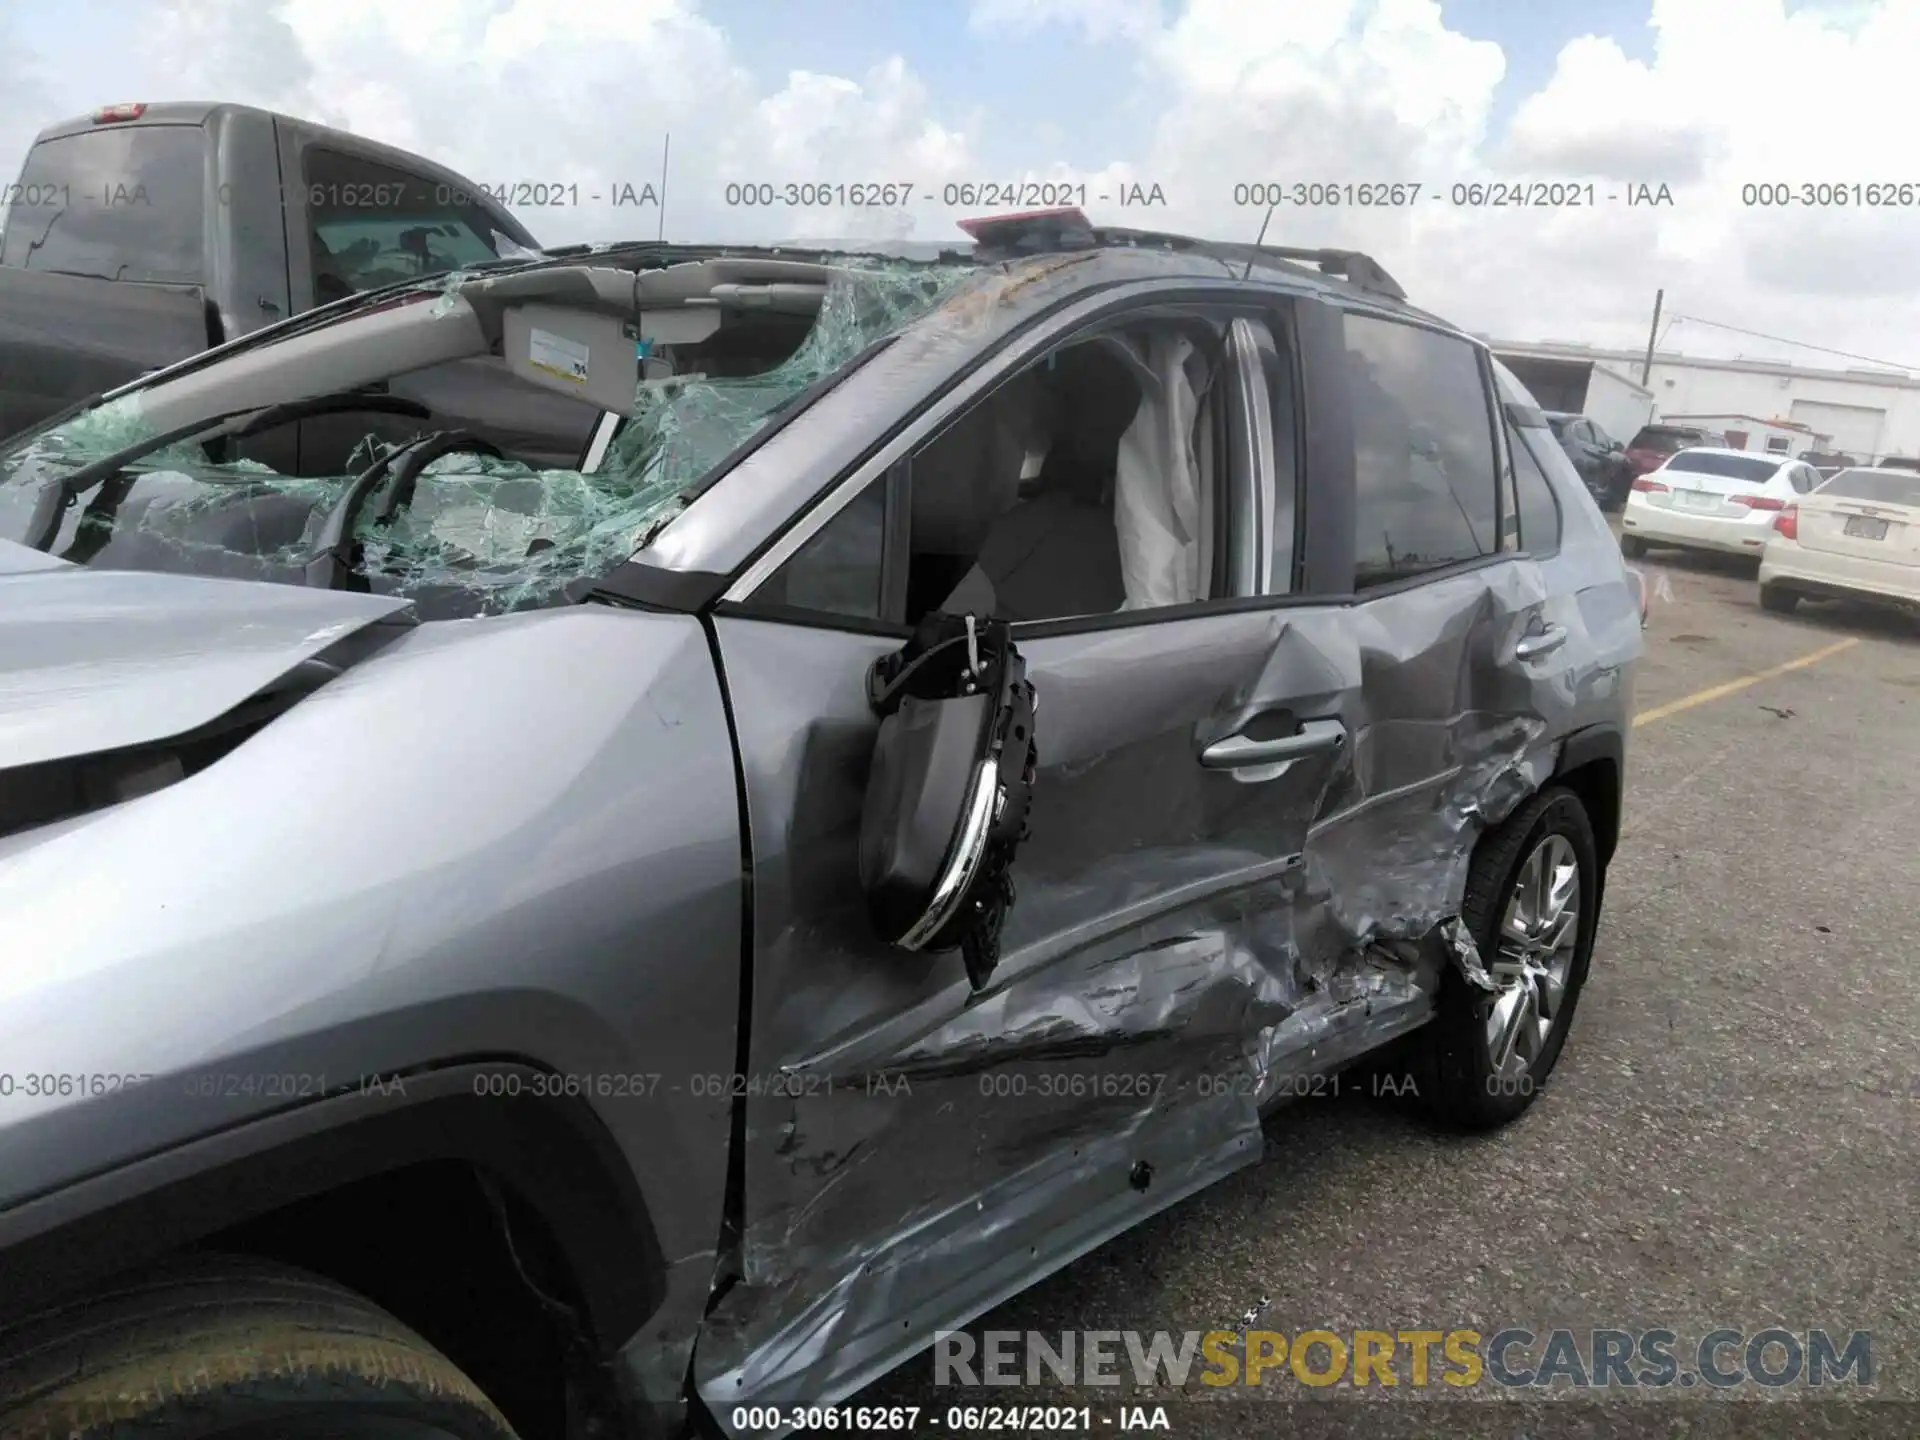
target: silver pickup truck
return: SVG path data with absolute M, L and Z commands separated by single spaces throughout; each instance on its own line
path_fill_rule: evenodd
M 519 1436 L 786 1432 L 1054 1269 L 1263 1155 L 1262 1113 L 1359 1061 L 1402 1067 L 1441 1124 L 1490 1128 L 1535 1102 L 1570 1034 L 1616 842 L 1643 598 L 1602 517 L 1525 391 L 1471 337 L 1416 309 L 1368 258 L 1098 229 L 1070 213 L 977 225 L 974 252 L 933 262 L 637 246 L 418 283 L 153 378 L 0 448 L 0 1434 Z M 595 412 L 576 456 L 549 466 L 445 416 L 382 409 L 400 379 L 455 362 Z M 235 451 L 320 414 L 366 434 L 350 469 L 295 475 Z
M 0 439 L 154 370 L 365 291 L 534 252 L 535 238 L 484 188 L 421 156 L 289 116 L 237 104 L 159 103 L 110 106 L 45 128 L 30 147 L 17 180 L 0 188 L 6 224 L 0 246 Z M 558 464 L 577 443 L 579 407 L 535 396 L 514 440 L 537 443 Z M 343 462 L 323 421 L 267 436 L 263 460 L 279 467 L 297 467 L 302 443 L 316 474 Z M 476 417 L 494 412 L 502 397 L 482 388 L 465 407 Z M 471 378 L 436 376 L 440 388 Z

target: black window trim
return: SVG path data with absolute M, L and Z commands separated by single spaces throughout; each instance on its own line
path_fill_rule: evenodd
M 1308 408 L 1305 381 L 1305 358 L 1300 323 L 1301 305 L 1294 305 L 1277 329 L 1271 322 L 1267 332 L 1283 350 L 1287 370 L 1288 394 L 1274 397 L 1277 404 L 1283 398 L 1293 409 L 1291 471 L 1294 483 L 1293 514 L 1289 572 L 1283 597 L 1309 594 L 1307 559 L 1310 527 L 1315 508 L 1306 483 L 1308 474 Z M 1279 476 L 1277 468 L 1270 481 L 1277 487 Z
M 931 427 L 886 471 L 853 485 L 871 463 L 872 452 L 846 469 L 789 520 L 763 550 L 763 554 L 808 518 L 824 510 L 832 510 L 774 570 L 756 582 L 755 594 L 870 484 L 889 483 L 889 507 L 885 525 L 891 543 L 899 543 L 906 516 L 897 516 L 894 507 L 910 504 L 910 485 L 895 488 L 894 473 L 911 467 L 911 457 L 972 406 L 1048 352 L 1108 328 L 1135 313 L 1199 308 L 1227 318 L 1247 318 L 1261 324 L 1277 346 L 1286 334 L 1295 356 L 1294 391 L 1296 406 L 1304 401 L 1298 355 L 1302 345 L 1288 320 L 1313 300 L 1282 289 L 1234 285 L 1199 287 L 1179 283 L 1129 294 L 1066 323 L 1058 323 L 1057 307 L 1035 317 L 964 371 L 957 372 L 889 433 L 889 439 L 925 416 L 935 416 Z M 1199 616 L 1345 602 L 1347 595 L 1268 594 L 1212 599 L 1152 609 L 1014 623 L 1013 637 L 1034 639 L 1174 622 Z M 796 624 L 819 630 L 906 637 L 913 633 L 903 620 L 865 618 L 754 602 L 751 594 L 739 600 L 722 597 L 712 606 L 715 614 Z M 1010 350 L 1022 350 L 1021 359 L 1002 365 L 977 395 L 949 407 L 950 397 L 972 376 Z M 1304 483 L 1295 497 L 1296 558 L 1304 544 L 1308 506 Z M 1296 410 L 1296 453 L 1305 449 L 1306 411 Z M 1271 505 L 1275 476 L 1271 469 L 1259 479 Z M 1094 296 L 1071 296 L 1066 304 Z
M 1337 296 L 1297 293 L 1286 289 L 1171 286 L 1147 293 L 1132 293 L 1058 329 L 981 390 L 980 397 L 1069 335 L 1093 330 L 1130 311 L 1192 305 L 1261 313 L 1271 333 L 1276 324 L 1292 350 L 1298 489 L 1296 504 L 1296 592 L 1218 599 L 1148 610 L 1015 623 L 1014 638 L 1040 639 L 1183 621 L 1197 617 L 1309 608 L 1350 608 L 1523 558 L 1545 558 L 1520 550 L 1498 550 L 1356 591 L 1352 515 L 1355 493 L 1351 395 L 1343 363 L 1345 315 L 1351 313 L 1423 329 L 1471 345 L 1477 352 L 1497 465 L 1504 454 L 1502 417 L 1490 346 L 1440 321 Z M 1082 296 L 1073 297 L 1009 335 L 964 371 L 957 372 L 880 443 L 819 491 L 758 553 L 764 554 L 808 517 L 830 507 L 835 515 L 865 487 L 850 487 L 878 450 L 917 419 L 938 409 L 968 378 L 1039 330 Z M 912 630 L 903 623 L 755 604 L 723 596 L 712 603 L 713 614 L 796 625 L 815 630 L 906 639 Z M 1496 471 L 1496 541 L 1504 514 Z M 756 562 L 751 559 L 724 587 L 730 592 Z
M 1517 467 L 1508 455 L 1516 507 L 1516 521 L 1519 544 L 1517 556 L 1535 560 L 1546 560 L 1558 556 L 1563 548 L 1566 528 L 1566 516 L 1560 493 L 1525 432 L 1530 428 L 1542 428 L 1549 442 L 1557 446 L 1548 427 L 1523 426 L 1514 414 L 1520 407 L 1505 403 L 1502 408 L 1506 418 L 1503 427 L 1515 442 L 1526 449 L 1535 466 L 1540 472 L 1555 513 L 1555 527 L 1553 543 L 1550 549 L 1536 549 L 1529 542 L 1524 521 L 1519 515 Z
M 1521 533 L 1518 511 L 1517 479 L 1509 446 L 1509 435 L 1492 354 L 1489 347 L 1478 345 L 1477 361 L 1483 392 L 1483 402 L 1487 405 L 1494 454 L 1495 474 L 1495 554 L 1514 555 L 1524 551 L 1524 537 Z M 1510 520 L 1514 530 L 1514 544 L 1510 549 L 1506 544 L 1506 527 Z
M 939 412 L 980 377 L 977 393 L 981 397 L 1026 362 L 1007 359 L 1009 352 L 1039 351 L 1046 342 L 1027 343 L 1065 312 L 1081 312 L 1082 322 L 1138 304 L 1165 304 L 1173 287 L 1149 289 L 1138 280 L 1115 280 L 1059 297 L 983 348 L 959 368 L 946 374 L 912 409 L 892 420 L 881 434 L 832 475 L 769 532 L 739 564 L 726 573 L 707 604 L 739 606 L 748 597 L 881 473 L 873 468 L 877 459 L 894 450 L 894 461 L 905 459 L 946 421 Z M 903 329 L 883 336 L 847 366 L 815 383 L 820 395 L 810 390 L 780 413 L 783 423 L 847 379 L 856 368 L 909 332 Z M 744 446 L 718 463 L 689 495 L 694 499 L 725 480 L 750 451 Z M 1235 293 L 1234 287 L 1218 284 L 1179 287 L 1177 298 L 1196 291 L 1206 304 Z M 772 437 L 767 428 L 748 441 L 753 448 Z M 630 559 L 623 570 L 656 568 Z M 922 427 L 925 432 L 909 444 L 904 437 Z M 950 414 L 957 415 L 967 402 L 951 404 Z M 1114 291 L 1124 292 L 1118 301 L 1111 298 Z

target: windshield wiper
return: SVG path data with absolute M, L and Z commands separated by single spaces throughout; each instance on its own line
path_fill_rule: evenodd
M 389 395 L 349 392 L 266 406 L 255 405 L 200 419 L 145 438 L 88 463 L 41 487 L 21 543 L 45 552 L 58 536 L 64 511 L 78 496 L 139 460 L 171 445 L 200 438 L 211 440 L 228 436 L 245 437 L 288 422 L 333 413 L 361 411 L 398 414 L 415 419 L 430 418 L 431 411 L 416 402 Z

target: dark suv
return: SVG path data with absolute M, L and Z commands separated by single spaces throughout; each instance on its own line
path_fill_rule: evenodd
M 1697 427 L 1672 425 L 1651 424 L 1641 428 L 1626 447 L 1625 456 L 1632 470 L 1633 479 L 1659 468 L 1672 455 L 1682 449 L 1697 446 L 1723 447 L 1727 444 L 1724 434 Z
M 1585 416 L 1561 412 L 1547 412 L 1546 417 L 1556 439 L 1603 510 L 1616 510 L 1623 504 L 1636 473 L 1626 456 L 1626 447 L 1612 437 L 1595 421 Z
M 1263 1155 L 1263 1112 L 1388 1046 L 1441 1122 L 1486 1129 L 1521 1114 L 1551 1077 L 1586 977 L 1615 844 L 1644 610 L 1636 578 L 1528 393 L 1470 335 L 1415 307 L 1366 256 L 1231 246 L 1026 217 L 976 227 L 979 251 L 947 263 L 641 244 L 381 290 L 158 374 L 0 454 L 0 1435 L 577 1437 L 676 1431 L 703 1412 L 733 1435 L 785 1432 L 1050 1271 Z M 602 411 L 566 469 L 454 422 L 395 409 L 388 380 L 455 361 L 494 366 L 501 393 L 563 394 Z M 1017 776 L 979 759 L 978 632 L 1022 658 L 1038 759 Z M 287 475 L 235 448 L 319 415 L 367 430 L 354 474 Z M 877 764 L 929 626 L 958 695 L 934 696 L 918 771 Z M 898 856 L 928 822 L 922 905 L 946 927 L 883 928 L 870 854 Z M 981 860 L 1014 792 L 1031 823 L 1010 872 Z M 856 1428 L 911 1433 L 904 1413 L 870 1409 Z

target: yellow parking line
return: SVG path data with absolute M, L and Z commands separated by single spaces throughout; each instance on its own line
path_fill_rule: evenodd
M 1756 684 L 1814 664 L 1860 643 L 1858 636 L 1836 642 L 1788 662 L 1690 694 L 1640 713 L 1633 718 L 1632 724 L 1637 727 L 1730 695 Z

